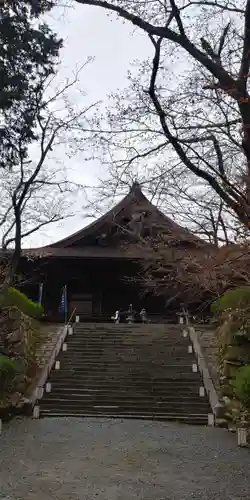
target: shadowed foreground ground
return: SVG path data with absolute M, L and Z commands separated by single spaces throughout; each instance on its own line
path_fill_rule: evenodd
M 0 439 L 0 500 L 13 500 L 139 500 L 241 500 L 250 499 L 250 450 L 241 449 L 236 446 L 236 437 L 224 430 L 162 423 L 156 423 L 124 420 L 82 419 L 63 418 L 65 419 L 23 420 L 13 421 L 5 427 Z

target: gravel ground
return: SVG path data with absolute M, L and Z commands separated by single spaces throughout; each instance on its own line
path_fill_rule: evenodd
M 250 498 L 250 450 L 237 448 L 236 437 L 225 430 L 176 424 L 127 420 L 52 418 L 37 420 L 19 419 L 5 425 L 0 440 L 0 500 L 11 500 L 141 500 L 241 500 Z

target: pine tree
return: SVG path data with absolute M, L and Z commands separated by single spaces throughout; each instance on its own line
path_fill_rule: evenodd
M 43 93 L 45 82 L 49 76 L 54 75 L 59 51 L 62 45 L 62 40 L 58 39 L 56 34 L 52 32 L 46 23 L 39 23 L 39 18 L 53 8 L 54 2 L 45 0 L 32 0 L 24 1 L 8 0 L 0 6 L 0 129 L 0 168 L 7 168 L 16 163 L 20 163 L 20 149 L 17 154 L 16 142 L 21 136 L 23 146 L 22 152 L 23 160 L 26 156 L 28 145 L 36 139 L 35 132 L 37 117 L 36 109 L 38 93 Z

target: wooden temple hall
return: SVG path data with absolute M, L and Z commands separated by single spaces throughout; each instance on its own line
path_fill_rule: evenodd
M 176 321 L 176 310 L 172 307 L 166 309 L 166 299 L 153 291 L 145 290 L 138 277 L 142 271 L 145 252 L 138 242 L 138 239 L 154 236 L 153 232 L 157 230 L 176 234 L 177 242 L 180 235 L 180 246 L 191 245 L 195 246 L 201 241 L 185 229 L 176 224 L 157 209 L 143 194 L 138 183 L 134 183 L 127 195 L 105 215 L 81 230 L 51 245 L 35 249 L 23 250 L 21 261 L 21 271 L 27 278 L 26 283 L 22 288 L 27 295 L 34 300 L 38 300 L 39 284 L 43 283 L 42 303 L 44 307 L 46 316 L 51 321 L 64 321 L 64 314 L 60 309 L 63 286 L 67 287 L 66 301 L 68 318 L 74 309 L 79 316 L 81 321 L 110 321 L 117 308 L 127 312 L 130 303 L 138 314 L 143 307 L 147 310 L 149 318 L 168 318 L 174 315 Z

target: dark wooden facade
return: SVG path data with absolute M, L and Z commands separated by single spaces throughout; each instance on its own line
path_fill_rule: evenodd
M 43 295 L 43 304 L 48 318 L 58 321 L 64 317 L 59 311 L 60 300 L 63 286 L 67 284 L 68 317 L 75 308 L 81 319 L 89 320 L 93 319 L 108 320 L 117 308 L 127 310 L 130 302 L 138 313 L 143 306 L 152 317 L 176 317 L 176 311 L 171 305 L 171 310 L 165 310 L 165 298 L 145 291 L 138 280 L 142 267 L 142 261 L 146 258 L 143 247 L 139 242 L 144 238 L 154 238 L 159 231 L 175 235 L 176 241 L 180 241 L 181 246 L 190 245 L 196 246 L 201 241 L 185 229 L 179 226 L 164 215 L 145 197 L 138 184 L 134 183 L 128 195 L 108 213 L 82 230 L 58 242 L 46 247 L 28 250 L 24 250 L 21 262 L 21 270 L 27 277 L 29 281 L 24 285 L 24 290 L 33 300 L 37 300 L 39 283 L 44 282 Z

